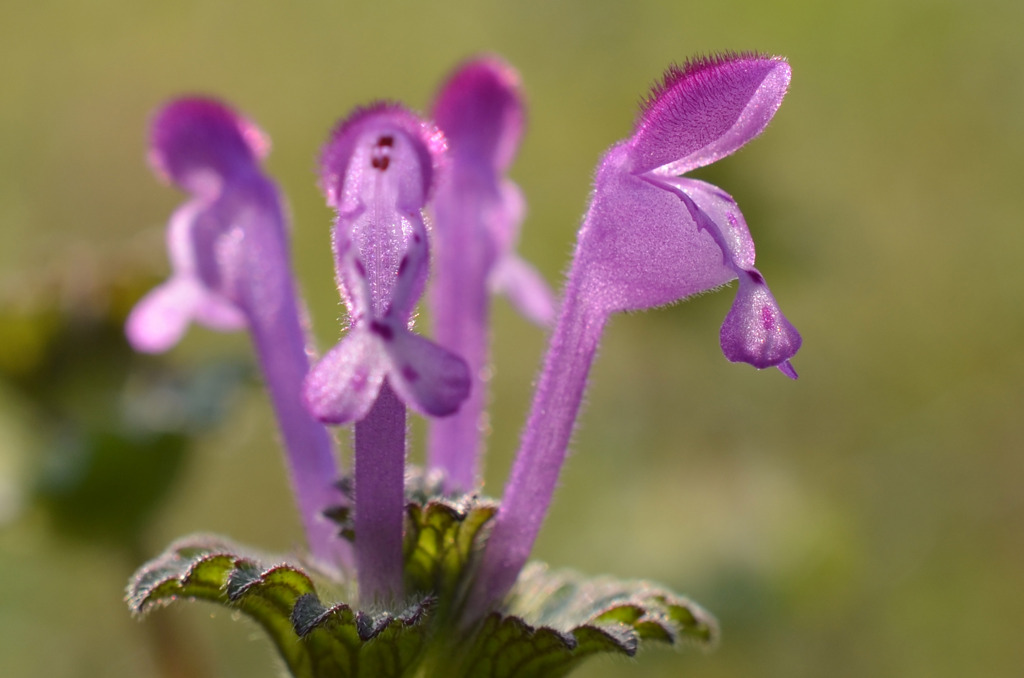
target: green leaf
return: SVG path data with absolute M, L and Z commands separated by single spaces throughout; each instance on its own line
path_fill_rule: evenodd
M 483 549 L 488 534 L 487 525 L 497 512 L 498 504 L 491 499 L 474 494 L 444 493 L 444 476 L 436 471 L 425 471 L 417 467 L 408 467 L 406 478 L 406 512 L 403 532 L 404 584 L 406 592 L 438 597 L 445 614 L 457 608 L 472 571 L 472 558 Z M 351 477 L 345 476 L 336 485 L 348 500 L 348 504 L 330 509 L 324 515 L 338 524 L 341 537 L 355 542 L 352 508 L 354 504 L 354 484 Z
M 246 614 L 267 632 L 293 676 L 300 678 L 387 678 L 408 675 L 423 653 L 436 600 L 430 597 L 415 600 L 398 614 L 355 611 L 345 604 L 326 607 L 320 601 L 312 578 L 296 564 L 287 563 L 265 566 L 259 558 L 222 539 L 206 536 L 195 536 L 179 541 L 136 573 L 129 585 L 127 602 L 135 614 L 143 615 L 156 606 L 168 604 L 182 598 L 210 601 Z
M 423 505 L 411 503 L 407 506 L 405 526 L 404 555 L 405 584 L 408 591 L 436 594 L 442 601 L 455 601 L 470 570 L 470 559 L 482 546 L 483 528 L 497 513 L 497 505 L 487 500 L 471 497 L 460 500 L 434 499 Z
M 553 678 L 566 675 L 588 657 L 601 653 L 634 656 L 643 641 L 657 641 L 679 646 L 688 642 L 711 648 L 717 638 L 717 626 L 713 618 L 695 603 L 646 581 L 619 581 L 606 577 L 587 579 L 573 572 L 550 573 L 544 564 L 532 563 L 520 576 L 504 610 L 487 617 L 467 652 L 459 674 L 468 678 Z
M 181 598 L 210 600 L 248 615 L 266 630 L 293 675 L 299 678 L 414 677 L 421 678 L 554 678 L 568 674 L 590 656 L 605 653 L 633 656 L 645 642 L 712 647 L 718 635 L 714 619 L 696 604 L 647 581 L 619 581 L 609 577 L 587 578 L 572 572 L 551 572 L 542 564 L 532 563 L 522 572 L 504 607 L 468 629 L 458 615 L 473 571 L 475 555 L 483 548 L 497 504 L 474 496 L 442 496 L 435 478 L 426 474 L 409 480 L 404 551 L 407 594 L 413 596 L 401 610 L 360 611 L 345 603 L 325 604 L 316 589 L 344 587 L 347 582 L 323 582 L 293 563 L 262 564 L 269 559 L 251 554 L 228 542 L 210 537 L 193 537 L 177 543 L 138 573 L 129 588 L 128 603 L 137 614 Z M 333 513 L 343 533 L 351 526 L 347 509 Z

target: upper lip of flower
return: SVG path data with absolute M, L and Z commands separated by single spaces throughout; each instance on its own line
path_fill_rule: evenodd
M 185 97 L 174 101 L 160 110 L 152 122 L 149 158 L 151 164 L 160 176 L 187 188 L 195 173 L 209 172 L 223 179 L 235 173 L 252 169 L 269 153 L 270 139 L 253 123 L 215 99 L 203 97 Z
M 731 154 L 762 132 L 781 104 L 791 78 L 791 69 L 785 59 L 752 53 L 725 53 L 706 57 L 699 57 L 670 68 L 644 101 L 629 143 L 636 173 L 653 172 L 670 176 L 680 175 Z

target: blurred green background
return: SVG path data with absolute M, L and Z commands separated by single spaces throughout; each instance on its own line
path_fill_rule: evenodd
M 382 96 L 425 109 L 441 79 L 463 58 L 483 50 L 501 54 L 521 71 L 531 114 L 528 135 L 512 172 L 530 202 L 521 251 L 555 284 L 565 269 L 595 163 L 605 148 L 628 134 L 638 100 L 668 64 L 698 53 L 752 49 L 788 56 L 794 73 L 790 94 L 763 138 L 699 174 L 735 195 L 758 243 L 759 264 L 786 314 L 804 335 L 797 382 L 724 361 L 716 334 L 734 295 L 728 290 L 674 307 L 615 319 L 606 336 L 559 493 L 535 553 L 556 566 L 659 580 L 705 604 L 722 622 L 723 645 L 711 655 L 650 650 L 637 661 L 592 660 L 577 676 L 785 677 L 1021 675 L 1020 611 L 1024 608 L 1024 352 L 1022 191 L 1024 147 L 1024 5 L 1015 0 L 683 1 L 373 2 L 10 2 L 0 8 L 0 276 L 5 304 L 17 304 L 57 285 L 64 305 L 76 306 L 74 291 L 125 264 L 163 274 L 162 228 L 181 196 L 153 179 L 144 161 L 147 118 L 166 99 L 185 92 L 216 93 L 253 117 L 274 139 L 268 168 L 290 199 L 297 266 L 322 345 L 336 339 L 339 308 L 328 245 L 329 214 L 314 184 L 314 159 L 332 123 L 354 106 Z M 121 599 L 134 556 L 97 539 L 69 539 L 30 496 L 50 423 L 32 413 L 22 390 L 0 380 L 0 674 L 15 677 L 157 676 L 147 628 L 162 617 L 192 631 L 179 645 L 217 676 L 277 676 L 278 663 L 254 626 L 206 605 L 181 605 L 136 624 Z M 300 542 L 265 397 L 253 387 L 234 400 L 224 421 L 201 436 L 134 548 L 147 558 L 181 533 L 211 530 L 269 550 L 288 550 Z M 496 308 L 494 389 L 487 490 L 498 495 L 512 457 L 544 339 L 500 301 Z M 249 350 L 245 340 L 197 330 L 166 360 L 185 369 Z M 98 386 L 85 400 L 114 397 Z

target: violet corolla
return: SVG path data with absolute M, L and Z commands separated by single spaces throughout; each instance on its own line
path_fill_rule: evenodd
M 488 364 L 489 291 L 503 292 L 524 315 L 541 325 L 551 324 L 554 314 L 554 297 L 537 271 L 513 252 L 524 209 L 519 187 L 503 176 L 514 156 L 523 132 L 524 110 L 517 72 L 495 56 L 471 60 L 458 68 L 438 93 L 432 117 L 447 139 L 449 148 L 447 170 L 433 202 L 435 255 L 429 299 L 436 341 L 467 360 L 474 387 L 456 415 L 431 421 L 428 443 L 428 465 L 444 471 L 449 488 L 467 491 L 476 488 L 483 434 Z
M 797 377 L 789 362 L 800 346 L 800 336 L 782 314 L 754 264 L 754 245 L 742 216 L 731 196 L 705 182 L 676 176 L 733 153 L 764 129 L 783 100 L 790 78 L 790 68 L 783 59 L 743 54 L 691 61 L 681 68 L 670 69 L 645 103 L 632 136 L 610 148 L 598 166 L 591 203 L 581 227 L 558 318 L 520 446 L 475 583 L 473 612 L 480 614 L 508 593 L 527 559 L 549 505 L 583 395 L 588 373 L 606 322 L 612 312 L 645 309 L 677 301 L 739 279 L 737 298 L 722 327 L 721 343 L 727 359 L 752 363 L 757 368 L 776 366 L 790 377 Z
M 249 330 L 270 393 L 285 444 L 290 477 L 312 554 L 326 566 L 349 561 L 347 545 L 335 539 L 333 526 L 320 515 L 328 507 L 341 501 L 332 483 L 338 474 L 334 446 L 325 428 L 301 405 L 300 392 L 308 368 L 307 343 L 291 269 L 284 213 L 276 186 L 260 171 L 259 162 L 269 151 L 269 141 L 257 126 L 218 101 L 202 98 L 184 98 L 166 105 L 152 122 L 150 162 L 159 174 L 192 195 L 172 216 L 166 236 L 173 271 L 170 279 L 141 300 L 127 319 L 126 333 L 132 346 L 142 352 L 163 352 L 177 343 L 191 320 L 220 331 Z

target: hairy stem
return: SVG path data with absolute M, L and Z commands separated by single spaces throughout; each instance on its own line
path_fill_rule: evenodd
M 468 605 L 466 620 L 471 620 L 482 615 L 509 592 L 528 557 L 550 504 L 582 400 L 587 378 L 608 314 L 586 302 L 589 295 L 584 293 L 585 283 L 577 273 L 578 265 L 574 262 L 557 323 L 545 360 L 543 369 L 520 445 L 492 532 L 486 545 Z
M 403 596 L 403 516 L 405 504 L 404 489 L 404 473 L 406 446 L 406 408 L 385 382 L 375 403 L 365 418 L 355 424 L 355 512 L 354 519 L 357 567 L 361 601 L 364 605 L 376 600 L 393 601 Z

